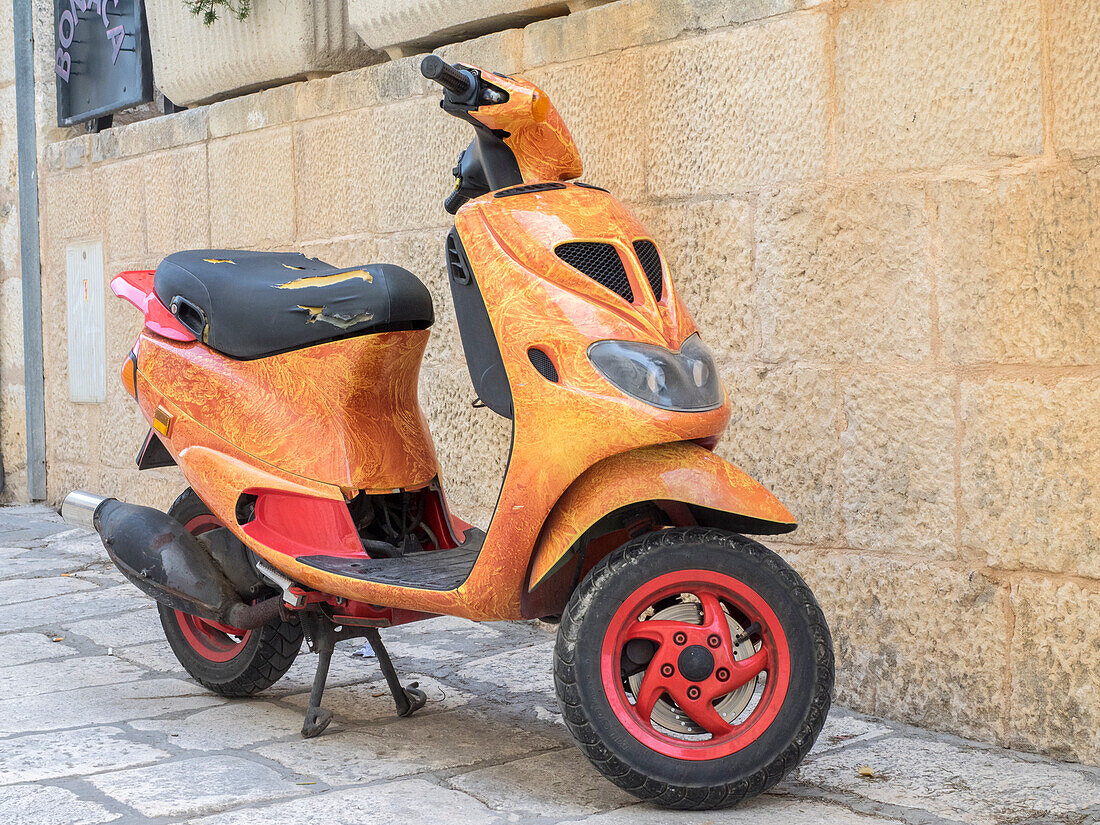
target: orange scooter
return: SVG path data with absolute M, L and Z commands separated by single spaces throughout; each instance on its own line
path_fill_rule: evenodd
M 138 457 L 139 468 L 177 464 L 191 486 L 166 513 L 77 490 L 62 506 L 67 520 L 94 527 L 120 571 L 158 603 L 167 640 L 190 675 L 222 696 L 245 696 L 266 688 L 287 672 L 306 635 L 320 658 L 302 735 L 317 736 L 332 717 L 320 704 L 335 641 L 363 636 L 372 644 L 402 717 L 424 704 L 423 692 L 400 683 L 378 629 L 444 614 L 482 621 L 540 618 L 559 622 L 554 676 L 565 723 L 596 768 L 632 794 L 675 808 L 712 808 L 733 804 L 771 786 L 802 760 L 825 722 L 833 683 L 833 653 L 827 624 L 807 585 L 781 558 L 744 534 L 783 534 L 796 528 L 793 517 L 769 491 L 712 452 L 731 414 L 715 363 L 674 287 L 659 247 L 637 220 L 606 190 L 574 181 L 583 169 L 571 136 L 546 95 L 530 82 L 427 56 L 420 69 L 444 88 L 443 110 L 472 124 L 476 137 L 461 155 L 446 209 L 457 217 L 445 243 L 450 286 L 477 402 L 513 422 L 511 456 L 492 520 L 485 533 L 449 513 L 431 436 L 417 400 L 418 371 L 433 319 L 432 296 L 414 274 L 388 263 L 340 269 L 299 254 L 206 250 L 170 254 L 154 271 L 122 272 L 111 285 L 145 314 L 145 327 L 123 366 L 122 380 L 152 426 Z

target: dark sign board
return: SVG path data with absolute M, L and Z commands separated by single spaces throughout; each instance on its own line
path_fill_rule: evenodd
M 151 55 L 143 0 L 54 0 L 58 122 L 60 126 L 69 126 L 106 115 L 153 99 Z

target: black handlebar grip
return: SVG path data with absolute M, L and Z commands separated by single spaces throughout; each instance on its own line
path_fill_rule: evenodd
M 456 189 L 451 192 L 445 200 L 444 207 L 447 213 L 453 215 L 470 199 Z
M 438 83 L 457 97 L 463 97 L 469 94 L 473 85 L 472 79 L 468 73 L 454 67 L 435 55 L 427 55 L 421 62 L 421 72 L 424 77 Z

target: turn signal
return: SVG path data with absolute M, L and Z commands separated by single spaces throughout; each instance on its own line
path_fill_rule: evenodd
M 136 382 L 137 364 L 136 354 L 132 351 L 129 356 L 124 362 L 122 366 L 121 375 L 122 383 L 127 392 L 136 400 L 137 396 Z

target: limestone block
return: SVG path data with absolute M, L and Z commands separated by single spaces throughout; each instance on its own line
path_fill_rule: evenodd
M 142 155 L 162 149 L 166 149 L 207 140 L 208 134 L 208 111 L 205 107 L 149 119 L 113 128 L 109 130 L 117 135 L 117 156 L 122 157 Z
M 17 276 L 0 281 L 0 368 L 9 380 L 17 376 L 22 380 L 23 368 L 22 289 L 22 281 Z
M 26 427 L 25 390 L 23 385 L 7 383 L 0 390 L 0 456 L 2 456 L 6 487 L 11 474 L 18 471 L 26 466 Z
M 1039 750 L 1059 758 L 1100 764 L 1100 650 L 1096 638 L 1096 630 L 1100 625 L 1100 591 L 1070 582 L 1062 583 L 1030 578 L 1013 587 L 1011 600 L 1015 615 L 1015 630 L 1012 640 L 1012 720 L 1010 745 Z
M 149 253 L 158 258 L 182 249 L 204 248 L 210 245 L 210 219 L 211 201 L 209 189 L 207 147 L 200 144 L 164 152 L 146 159 L 144 166 L 145 216 Z
M 827 127 L 827 85 L 825 65 L 826 21 L 824 14 L 802 14 L 640 50 L 638 57 L 645 82 L 644 94 L 632 111 L 619 113 L 625 128 L 633 128 L 649 159 L 648 187 L 655 196 L 675 196 L 728 191 L 778 180 L 813 178 L 823 175 Z
M 767 359 L 800 358 L 849 361 L 922 360 L 930 351 L 931 323 L 931 287 L 927 259 L 928 233 L 922 189 L 907 183 L 877 185 L 867 189 L 827 186 L 799 189 L 781 189 L 762 195 L 756 220 L 756 268 L 760 280 L 761 318 L 764 351 Z
M 628 200 L 640 199 L 645 194 L 645 156 L 638 148 L 637 124 L 622 115 L 638 105 L 643 90 L 641 68 L 636 55 L 617 54 L 559 67 L 523 72 L 525 76 L 545 90 L 562 116 L 580 152 L 584 168 L 582 180 L 608 188 L 618 197 Z
M 849 554 L 805 551 L 787 558 L 816 594 L 832 631 L 837 660 L 836 702 L 877 715 L 966 736 L 988 738 L 1000 735 L 1006 708 L 1004 689 L 1004 649 L 1009 635 L 1006 592 L 980 572 L 908 560 Z M 943 638 L 944 628 L 960 630 Z
M 94 168 L 93 181 L 104 203 L 111 205 L 105 222 L 104 245 L 103 252 L 106 260 L 141 255 L 145 252 L 146 240 L 145 168 L 142 160 L 133 160 L 125 162 L 104 164 Z
M 252 130 L 281 125 L 296 118 L 299 84 L 289 84 L 211 104 L 208 111 L 208 126 L 211 138 L 224 137 Z
M 717 452 L 770 489 L 788 508 L 799 522 L 798 530 L 783 537 L 783 541 L 795 543 L 818 543 L 836 546 L 839 541 L 839 445 L 837 431 L 839 405 L 834 376 L 831 371 L 791 366 L 768 369 L 732 366 L 723 370 L 723 380 L 732 405 L 731 421 Z
M 906 0 L 893 3 L 860 4 L 841 11 L 836 31 L 837 147 L 840 173 L 867 173 L 883 169 L 932 168 L 951 163 L 974 163 L 1042 153 L 1039 0 L 976 0 L 962 4 L 953 0 Z
M 15 74 L 14 61 L 14 48 L 5 48 L 0 51 L 0 85 L 14 81 Z M 5 8 L 0 14 L 0 41 L 7 46 L 14 43 L 14 20 L 13 13 Z
M 1096 57 L 1100 39 L 1100 5 L 1074 0 L 1052 0 L 1050 15 L 1051 72 L 1053 91 L 1054 135 L 1056 151 L 1076 157 L 1092 157 L 1100 155 L 1100 64 Z
M 378 140 L 378 109 L 367 109 L 333 117 L 306 121 L 295 126 L 295 155 L 297 190 L 297 215 L 299 236 L 304 239 L 344 236 L 366 231 L 375 227 L 380 191 L 385 184 L 373 177 Z M 349 266 L 370 261 L 353 261 Z
M 995 380 L 962 386 L 963 441 L 961 446 L 962 542 L 967 551 L 987 554 L 990 565 L 1012 570 L 1024 567 L 1100 578 L 1100 496 L 1096 480 L 1100 475 L 1100 381 L 1066 378 L 1050 386 L 1023 380 Z
M 956 519 L 954 454 L 955 432 L 953 393 L 955 380 L 939 375 L 899 375 L 888 373 L 872 375 L 855 375 L 845 382 L 843 403 L 845 427 L 841 435 L 844 520 L 849 547 L 912 554 L 933 558 L 950 558 L 957 555 L 955 536 Z
M 742 0 L 733 4 L 727 0 L 691 0 L 695 27 L 705 30 L 725 26 L 742 24 L 802 8 L 809 8 L 829 0 Z
M 372 111 L 377 120 L 377 138 L 372 152 L 369 185 L 376 189 L 378 197 L 378 228 L 382 233 L 450 225 L 451 219 L 441 205 L 453 186 L 452 166 L 461 151 L 474 136 L 469 125 L 442 112 L 437 98 L 431 97 L 392 104 Z
M 103 207 L 100 193 L 95 189 L 93 173 L 87 169 L 77 169 L 59 173 L 40 178 L 41 214 L 40 222 L 44 233 L 43 243 L 51 246 L 61 257 L 60 278 L 64 286 L 64 248 L 69 242 L 80 239 L 93 239 L 102 237 L 106 211 Z
M 636 210 L 636 214 L 658 243 L 678 293 L 689 309 L 704 339 L 720 361 L 742 357 L 758 349 L 758 320 L 755 313 L 752 237 L 752 211 L 750 205 L 738 200 L 706 200 L 697 202 L 668 204 Z
M 286 243 L 295 237 L 293 147 L 290 128 L 272 130 L 261 130 L 243 135 L 211 141 L 208 146 L 209 186 L 211 209 L 211 242 L 216 247 L 244 246 L 261 248 L 265 246 Z
M 17 188 L 18 158 L 17 125 L 15 110 L 15 85 L 1 87 L 4 80 L 0 79 L 0 187 L 15 195 Z
M 404 99 L 426 93 L 430 82 L 420 77 L 419 66 L 422 54 L 379 64 L 322 78 L 296 84 L 298 114 L 301 119 L 338 113 Z
M 498 74 L 511 74 L 522 71 L 527 65 L 523 59 L 525 30 L 519 29 L 508 29 L 503 31 L 498 31 L 468 40 L 443 46 L 436 50 L 437 54 L 449 64 L 459 62 L 480 67 Z M 441 89 L 437 84 L 421 79 L 421 87 L 434 97 L 439 97 Z M 419 62 L 415 57 L 410 68 L 420 79 Z
M 523 64 L 529 66 L 567 62 L 605 53 L 672 39 L 689 27 L 698 13 L 696 2 L 685 0 L 621 0 L 560 17 L 532 23 L 523 29 Z M 709 25 L 698 28 L 715 28 Z
M 255 3 L 243 22 L 224 12 L 214 24 L 207 26 L 178 0 L 148 0 L 147 7 L 154 75 L 159 88 L 176 104 L 189 105 L 243 89 L 254 88 L 317 72 L 336 72 L 376 62 L 381 57 L 365 48 L 348 22 L 347 0 L 285 0 L 279 3 Z
M 563 4 L 558 0 L 410 0 L 397 4 L 389 0 L 347 0 L 350 22 L 365 43 L 373 49 L 385 50 L 393 56 L 407 54 L 448 43 L 452 43 L 504 28 L 522 27 L 530 22 L 559 13 Z
M 425 365 L 420 378 L 420 403 L 429 421 L 442 471 L 444 488 L 451 510 L 463 519 L 484 529 L 488 526 L 504 476 L 510 447 L 511 423 L 485 408 L 478 409 L 471 406 L 475 393 L 466 368 Z
M 990 182 L 952 181 L 934 187 L 943 253 L 939 276 L 940 323 L 946 353 L 955 363 L 1011 363 L 1094 364 L 1100 361 L 1100 278 L 1096 277 L 1100 254 L 1100 174 L 1068 168 L 1054 171 L 1001 178 Z

